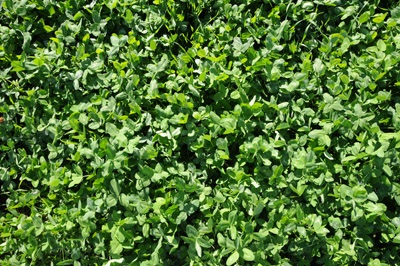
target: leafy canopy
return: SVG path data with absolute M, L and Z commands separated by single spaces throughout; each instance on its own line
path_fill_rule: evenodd
M 114 0 L 110 1 L 0 0 L 0 181 L 0 265 L 356 265 L 395 265 L 400 259 L 400 155 L 400 96 L 399 91 L 400 9 L 398 1 L 342 1 L 338 0 L 290 1 L 271 0 L 257 1 L 197 0 L 175 1 Z

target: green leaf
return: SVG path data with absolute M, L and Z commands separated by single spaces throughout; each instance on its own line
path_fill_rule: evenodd
M 318 58 L 316 59 L 315 60 L 313 66 L 314 71 L 319 75 L 324 75 L 325 71 L 325 66 L 322 61 Z
M 386 45 L 384 41 L 380 39 L 377 41 L 377 46 L 380 51 L 386 51 Z
M 209 248 L 212 247 L 212 244 L 208 241 L 201 237 L 199 237 L 198 236 L 197 241 L 201 247 Z
M 253 215 L 256 216 L 260 215 L 264 208 L 264 204 L 265 205 L 263 201 L 262 201 L 258 202 L 258 203 L 254 209 L 254 211 Z
M 292 163 L 295 168 L 300 169 L 305 169 L 306 167 L 307 162 L 307 158 L 305 154 L 303 153 L 301 153 L 292 159 Z
M 385 164 L 383 167 L 384 172 L 390 177 L 394 174 L 393 173 L 389 165 Z
M 129 24 L 133 21 L 134 17 L 132 11 L 130 9 L 126 9 L 125 14 L 125 18 L 124 18 L 127 23 Z
M 298 88 L 300 84 L 299 81 L 294 80 L 292 81 L 288 84 L 282 85 L 281 88 L 285 89 L 288 93 L 293 92 Z
M 304 182 L 299 181 L 297 184 L 296 190 L 295 192 L 299 195 L 297 196 L 302 196 L 302 195 L 308 186 L 309 185 L 302 183 Z
M 13 61 L 11 62 L 12 70 L 12 71 L 16 72 L 20 72 L 25 70 L 25 66 L 24 68 L 22 62 L 18 61 Z
M 111 191 L 113 192 L 114 196 L 118 198 L 121 192 L 121 188 L 117 180 L 115 178 L 110 181 Z
M 111 0 L 106 2 L 106 6 L 110 9 L 111 9 L 111 10 L 116 8 L 119 0 Z
M 201 257 L 202 255 L 202 249 L 198 241 L 196 240 L 195 244 L 195 248 L 198 256 Z
M 112 263 L 116 263 L 120 264 L 124 262 L 124 258 L 119 258 L 121 259 L 113 259 L 109 260 L 106 264 L 103 265 L 106 266 L 110 266 L 114 264 Z M 71 264 L 67 264 L 65 265 L 69 265 Z M 58 264 L 56 265 L 58 266 Z
M 197 55 L 202 58 L 206 57 L 207 54 L 205 50 L 204 49 L 200 49 L 197 51 Z
M 81 183 L 83 179 L 83 176 L 78 174 L 73 174 L 71 175 L 72 181 L 69 183 L 68 187 L 70 188 L 76 185 Z
M 358 159 L 357 158 L 356 156 L 349 155 L 351 156 L 348 156 L 342 159 L 341 162 L 343 163 L 350 162 Z
M 114 254 L 119 254 L 123 251 L 123 247 L 121 243 L 118 240 L 114 239 L 110 241 L 111 253 Z
M 276 128 L 276 130 L 279 130 L 291 128 L 289 127 L 291 126 L 287 123 L 280 123 Z
M 221 120 L 219 116 L 215 113 L 211 111 L 209 114 L 210 117 L 213 122 L 218 125 L 220 124 L 220 120 Z
M 103 61 L 101 60 L 94 60 L 96 61 L 92 61 L 92 62 L 88 68 L 90 71 L 95 72 L 99 72 L 103 69 L 104 65 Z
M 375 14 L 373 20 L 372 20 L 373 22 L 378 24 L 383 22 L 385 19 L 388 13 L 386 12 L 387 13 L 379 14 Z
M 324 236 L 328 233 L 329 233 L 329 230 L 322 225 L 322 220 L 321 216 L 316 216 L 318 217 L 314 220 L 313 227 L 317 235 Z
M 76 112 L 75 112 L 71 114 L 69 118 L 69 124 L 73 130 L 78 131 L 76 132 L 80 132 L 80 124 L 78 118 L 79 120 L 79 117 L 80 113 Z
M 342 220 L 336 217 L 331 216 L 327 219 L 329 220 L 329 224 L 336 230 L 337 230 L 343 227 L 343 225 Z
M 273 171 L 273 175 L 271 177 L 269 181 L 270 184 L 274 184 L 276 181 L 276 179 L 280 178 L 283 172 L 283 166 L 281 165 L 277 166 L 276 166 Z
M 239 255 L 238 251 L 235 250 L 228 258 L 226 262 L 226 265 L 232 265 L 237 262 L 238 258 L 239 260 Z
M 356 206 L 356 207 L 353 208 L 351 212 L 351 221 L 353 221 L 353 222 L 358 220 L 364 216 L 364 211 L 360 208 Z
M 360 186 L 355 186 L 351 189 L 353 190 L 353 194 L 354 200 L 355 198 L 358 202 L 362 202 L 366 200 L 367 200 L 368 195 L 367 191 L 364 187 Z
M 217 191 L 215 195 L 215 200 L 220 203 L 226 202 L 225 201 L 226 199 L 220 191 Z
M 163 72 L 168 65 L 169 64 L 169 60 L 167 55 L 163 55 L 159 62 L 154 65 L 155 64 L 151 64 L 147 65 L 147 69 L 152 73 L 154 74 L 154 75 L 158 73 Z
M 242 250 L 243 254 L 243 259 L 247 261 L 253 261 L 255 260 L 255 256 L 252 250 L 251 250 L 247 248 L 243 248 Z
M 225 117 L 220 120 L 220 125 L 227 130 L 222 134 L 229 134 L 234 133 L 234 132 L 236 128 L 236 119 L 229 117 Z
M 400 244 L 400 233 L 396 235 L 393 239 L 393 243 L 398 244 Z
M 192 238 L 196 238 L 198 236 L 198 232 L 196 228 L 195 227 L 191 225 L 187 225 L 186 228 L 186 233 L 188 237 Z
M 205 57 L 213 62 L 219 62 L 225 59 L 227 56 L 226 54 L 223 54 L 218 57 L 210 56 Z
M 383 215 L 386 212 L 387 208 L 384 204 L 380 203 L 375 203 L 369 202 L 365 204 L 364 205 L 364 206 L 368 212 L 379 215 Z
M 368 21 L 370 17 L 370 13 L 371 12 L 368 11 L 364 12 L 364 13 L 360 15 L 359 19 L 359 23 L 362 24 Z

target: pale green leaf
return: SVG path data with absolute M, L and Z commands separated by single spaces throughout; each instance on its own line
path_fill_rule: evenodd
M 232 265 L 237 262 L 238 258 L 239 260 L 239 255 L 238 251 L 235 250 L 228 258 L 226 262 L 226 265 Z

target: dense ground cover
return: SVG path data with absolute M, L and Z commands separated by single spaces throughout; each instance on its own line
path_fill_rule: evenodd
M 277 0 L 249 1 L 207 0 L 166 1 L 116 0 L 108 1 L 0 0 L 0 163 L 0 265 L 276 265 L 394 265 L 400 261 L 400 71 L 400 7 L 397 1 L 363 1 L 349 0 L 291 1 Z

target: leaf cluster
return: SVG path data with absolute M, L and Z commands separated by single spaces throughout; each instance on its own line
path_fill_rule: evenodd
M 270 0 L 258 1 L 196 0 L 174 1 L 113 0 L 109 1 L 0 0 L 0 185 L 0 261 L 2 265 L 155 265 L 394 265 L 400 260 L 400 96 L 399 92 L 400 8 L 396 1 L 342 1 L 338 0 L 290 1 Z

